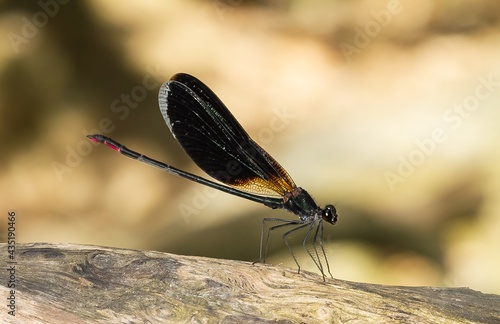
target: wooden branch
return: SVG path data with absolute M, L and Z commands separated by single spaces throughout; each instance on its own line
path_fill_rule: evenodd
M 36 243 L 32 244 L 17 244 L 15 252 L 16 264 L 9 264 L 0 271 L 0 289 L 5 297 L 15 295 L 15 316 L 9 315 L 11 300 L 7 299 L 7 306 L 1 307 L 0 319 L 23 323 L 204 323 L 419 323 L 500 323 L 500 296 L 485 294 L 465 288 L 408 287 L 387 286 L 328 279 L 324 283 L 321 276 L 305 272 L 299 274 L 292 270 L 274 266 L 237 261 L 181 256 L 165 253 L 65 244 Z M 1 243 L 2 255 L 7 256 L 7 245 Z M 7 286 L 15 282 L 15 293 Z

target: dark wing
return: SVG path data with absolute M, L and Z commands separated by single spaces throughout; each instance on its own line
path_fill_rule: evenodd
M 181 73 L 175 75 L 160 88 L 159 99 L 160 110 L 173 135 L 193 161 L 203 170 L 212 177 L 226 184 L 241 190 L 262 195 L 282 195 L 293 190 L 295 184 L 286 171 L 267 152 L 254 142 L 222 102 L 207 86 L 193 76 Z

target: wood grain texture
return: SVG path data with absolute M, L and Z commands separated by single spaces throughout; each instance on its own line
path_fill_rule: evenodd
M 482 293 L 465 288 L 403 287 L 358 283 L 328 279 L 324 283 L 321 276 L 305 272 L 298 273 L 275 266 L 236 261 L 183 256 L 164 253 L 67 244 L 32 243 L 16 245 L 16 317 L 9 316 L 5 305 L 1 311 L 0 317 L 4 322 L 23 323 L 249 323 L 500 323 L 500 296 Z M 3 269 L 0 273 L 0 289 L 6 297 L 11 289 L 7 288 L 9 273 Z M 6 244 L 1 244 L 2 255 L 7 255 Z

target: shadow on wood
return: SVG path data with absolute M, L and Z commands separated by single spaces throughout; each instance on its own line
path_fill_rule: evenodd
M 320 323 L 368 322 L 379 323 L 500 323 L 500 296 L 490 295 L 464 288 L 403 287 L 358 283 L 328 279 L 324 283 L 321 276 L 305 272 L 298 274 L 294 271 L 269 265 L 235 261 L 173 255 L 165 253 L 65 244 L 34 243 L 16 245 L 15 286 L 15 316 L 8 315 L 9 308 L 4 305 L 0 317 L 20 323 L 173 323 L 177 322 L 200 323 Z M 12 296 L 8 284 L 12 274 L 5 268 L 0 273 L 0 288 L 5 296 Z M 7 256 L 7 245 L 1 243 L 2 255 Z

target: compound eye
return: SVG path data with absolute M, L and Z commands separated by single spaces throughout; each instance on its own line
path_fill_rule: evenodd
M 326 205 L 322 212 L 322 218 L 326 221 L 332 224 L 336 223 L 338 216 L 335 207 L 332 205 Z

